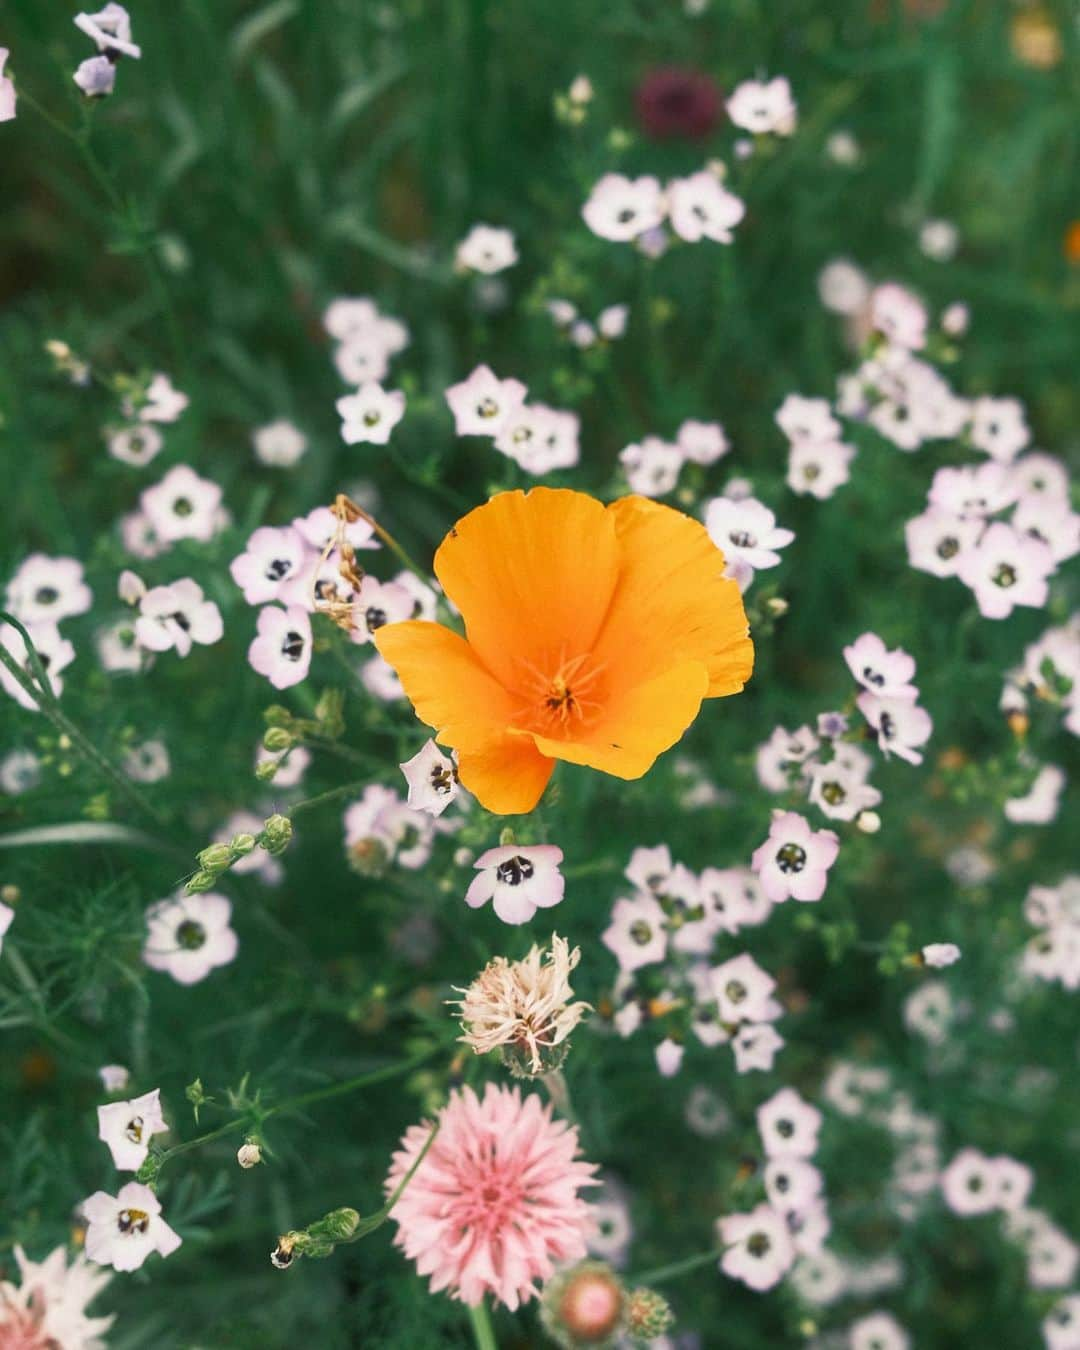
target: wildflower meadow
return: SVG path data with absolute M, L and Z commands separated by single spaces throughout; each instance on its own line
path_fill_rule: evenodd
M 179 0 L 78 10 L 76 0 L 0 0 L 0 1350 L 529 1350 L 1080 1350 L 1080 859 L 1076 850 L 1080 720 L 1080 501 L 1080 24 L 1066 0 Z

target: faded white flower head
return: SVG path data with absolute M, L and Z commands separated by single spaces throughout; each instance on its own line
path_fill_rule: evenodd
M 580 959 L 580 948 L 569 949 L 567 940 L 553 933 L 550 950 L 543 952 L 535 943 L 523 960 L 512 962 L 501 956 L 495 957 L 466 990 L 457 990 L 465 996 L 457 1004 L 464 1034 L 460 1039 L 480 1055 L 501 1047 L 508 1067 L 519 1076 L 533 1076 L 557 1067 L 565 1055 L 567 1038 L 591 1007 L 586 1002 L 572 1002 L 573 992 L 568 978 Z

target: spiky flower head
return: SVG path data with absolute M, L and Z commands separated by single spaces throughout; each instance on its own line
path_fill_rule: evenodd
M 501 1047 L 506 1064 L 516 1076 L 533 1077 L 559 1067 L 568 1049 L 567 1038 L 591 1007 L 586 1002 L 574 1002 L 569 976 L 580 960 L 580 948 L 569 949 L 567 941 L 553 933 L 550 951 L 543 952 L 535 944 L 524 959 L 512 963 L 502 956 L 493 959 L 467 989 L 457 991 L 465 995 L 457 1004 L 464 1034 L 460 1039 L 480 1055 Z

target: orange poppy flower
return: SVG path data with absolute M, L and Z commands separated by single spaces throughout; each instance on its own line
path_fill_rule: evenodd
M 540 488 L 500 493 L 458 521 L 435 554 L 434 573 L 464 619 L 466 638 L 436 623 L 412 620 L 385 625 L 374 634 L 379 651 L 397 673 L 419 719 L 436 730 L 438 742 L 457 749 L 461 781 L 489 811 L 501 814 L 528 812 L 537 804 L 558 759 L 586 765 L 628 780 L 639 777 L 686 732 L 705 698 L 739 693 L 751 673 L 754 653 L 738 585 L 722 576 L 724 559 L 700 523 L 652 500 L 631 495 L 606 506 L 580 491 Z

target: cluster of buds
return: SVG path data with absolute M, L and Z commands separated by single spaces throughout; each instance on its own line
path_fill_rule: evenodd
M 585 121 L 589 107 L 594 95 L 593 86 L 587 75 L 577 75 L 566 91 L 560 91 L 555 94 L 553 102 L 555 116 L 558 121 L 568 126 L 579 126 Z
M 337 1244 L 350 1241 L 357 1235 L 361 1224 L 361 1217 L 355 1209 L 344 1207 L 332 1211 L 303 1230 L 294 1230 L 281 1235 L 271 1255 L 271 1262 L 276 1269 L 287 1269 L 299 1257 L 318 1259 L 329 1257 Z
M 89 363 L 76 355 L 67 342 L 57 339 L 50 339 L 45 344 L 45 351 L 52 360 L 54 371 L 66 377 L 75 385 L 82 386 L 88 385 L 93 375 Z
M 196 855 L 199 869 L 188 881 L 185 888 L 188 895 L 212 890 L 221 875 L 257 847 L 261 847 L 273 856 L 278 856 L 286 850 L 292 838 L 292 822 L 288 817 L 275 813 L 266 819 L 260 834 L 241 833 L 234 835 L 230 840 L 212 844 Z
M 627 1289 L 611 1267 L 602 1262 L 587 1260 L 557 1274 L 544 1288 L 541 1305 L 541 1321 L 548 1335 L 565 1350 L 606 1350 L 629 1339 L 633 1343 L 647 1343 L 667 1332 L 675 1321 L 669 1305 L 662 1295 L 648 1288 Z
M 337 689 L 327 689 L 318 697 L 313 717 L 297 717 L 282 705 L 271 705 L 264 712 L 267 729 L 263 737 L 263 747 L 278 758 L 264 761 L 256 770 L 256 777 L 261 781 L 272 779 L 287 753 L 306 740 L 314 738 L 324 741 L 337 741 L 345 732 L 345 723 L 343 714 L 344 692 Z

